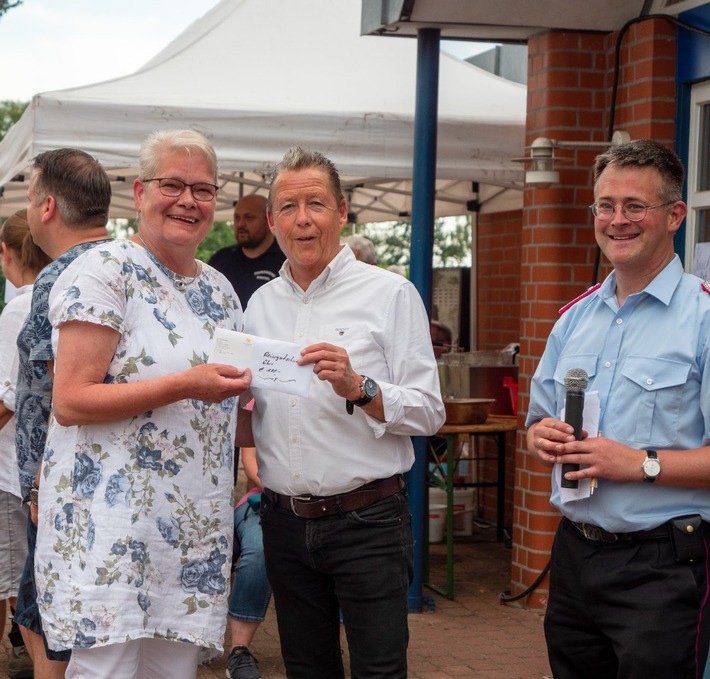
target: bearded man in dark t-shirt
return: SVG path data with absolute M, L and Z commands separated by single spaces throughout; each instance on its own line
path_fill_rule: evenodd
M 266 198 L 255 194 L 244 197 L 237 202 L 234 212 L 234 230 L 237 243 L 219 250 L 207 262 L 227 277 L 238 295 L 242 308 L 246 307 L 251 296 L 257 288 L 278 276 L 279 270 L 285 259 L 284 255 L 269 228 L 266 216 Z

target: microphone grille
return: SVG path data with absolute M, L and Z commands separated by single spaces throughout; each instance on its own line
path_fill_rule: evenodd
M 587 388 L 588 382 L 588 375 L 586 371 L 580 368 L 571 368 L 566 373 L 564 379 L 565 388 L 570 391 L 583 391 Z

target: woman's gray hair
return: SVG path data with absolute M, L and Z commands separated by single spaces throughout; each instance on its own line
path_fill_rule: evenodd
M 299 146 L 295 146 L 288 149 L 281 160 L 276 166 L 271 176 L 268 198 L 268 208 L 272 210 L 273 189 L 276 181 L 281 173 L 286 171 L 306 169 L 318 169 L 324 171 L 328 176 L 336 202 L 340 205 L 343 197 L 339 174 L 333 162 L 319 152 L 303 148 Z
M 357 259 L 365 263 L 374 265 L 377 264 L 377 257 L 374 243 L 366 237 L 360 234 L 353 234 L 345 237 L 343 240 L 353 251 Z
M 179 130 L 160 130 L 152 132 L 142 143 L 139 153 L 139 170 L 140 178 L 144 180 L 154 178 L 163 156 L 179 151 L 185 151 L 189 154 L 195 152 L 201 154 L 212 165 L 215 185 L 217 184 L 218 174 L 218 163 L 216 153 L 211 143 L 202 133 L 189 129 Z

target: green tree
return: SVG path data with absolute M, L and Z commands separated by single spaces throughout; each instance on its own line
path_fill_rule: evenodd
M 10 9 L 14 8 L 22 4 L 22 0 L 0 0 L 0 18 Z
M 235 243 L 234 230 L 232 222 L 215 222 L 212 229 L 197 249 L 197 258 L 203 261 L 207 262 L 209 259 L 217 250 Z
M 11 101 L 7 100 L 3 101 L 0 101 L 0 140 L 2 140 L 9 130 L 12 125 L 17 121 L 28 106 L 28 102 Z
M 439 218 L 434 223 L 433 265 L 437 267 L 471 266 L 471 222 L 469 216 Z M 378 264 L 385 268 L 395 265 L 410 269 L 411 223 L 395 222 L 365 224 L 358 227 L 357 232 L 371 240 L 375 245 Z M 342 235 L 347 235 L 350 231 L 347 226 Z

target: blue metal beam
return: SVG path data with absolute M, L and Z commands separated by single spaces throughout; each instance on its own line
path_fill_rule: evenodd
M 419 29 L 418 34 L 417 67 L 414 136 L 412 222 L 410 278 L 420 294 L 429 314 L 431 314 L 432 290 L 432 273 L 437 137 L 440 29 Z M 427 438 L 414 437 L 415 462 L 407 477 L 411 504 L 414 545 L 414 577 L 409 593 L 409 610 L 416 613 L 422 611 L 422 593 L 424 562 L 424 551 L 429 546 L 424 543 L 426 512 L 426 486 L 428 446 Z

